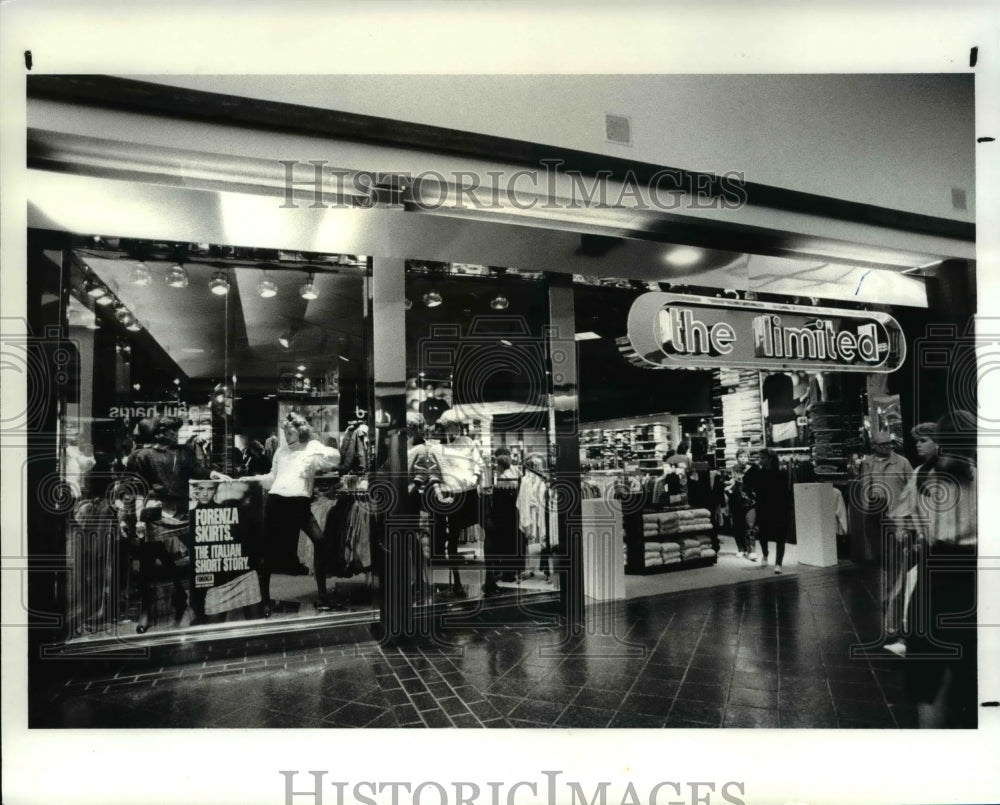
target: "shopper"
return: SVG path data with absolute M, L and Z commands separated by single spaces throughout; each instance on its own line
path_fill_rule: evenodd
M 962 410 L 933 423 L 920 423 L 912 432 L 922 464 L 913 472 L 908 491 L 916 537 L 917 564 L 908 577 L 915 582 L 907 607 L 905 649 L 905 677 L 907 689 L 917 705 L 918 723 L 920 728 L 976 727 L 977 651 L 975 623 L 976 600 L 977 500 L 974 444 L 976 419 Z
M 692 462 L 689 454 L 690 446 L 690 442 L 686 439 L 682 439 L 678 445 L 676 452 L 664 458 L 665 463 L 676 467 L 680 467 L 687 470 L 690 467 Z
M 177 443 L 182 422 L 179 418 L 167 416 L 143 424 L 142 431 L 151 431 L 152 446 L 138 448 L 125 461 L 128 471 L 136 476 L 143 494 L 134 501 L 137 507 L 130 544 L 140 566 L 138 580 L 141 610 L 136 632 L 145 633 L 151 624 L 153 599 L 152 578 L 157 562 L 165 569 L 174 587 L 173 600 L 176 622 L 180 621 L 187 606 L 187 595 L 183 585 L 184 575 L 174 559 L 174 555 L 182 552 L 189 541 L 188 518 L 189 480 L 205 477 L 206 469 L 196 453 L 198 436 L 183 445 Z
M 889 641 L 886 648 L 894 652 L 901 622 L 905 573 L 909 562 L 906 524 L 902 519 L 906 513 L 904 494 L 913 469 L 908 460 L 894 452 L 890 434 L 880 431 L 873 434 L 871 440 L 873 453 L 863 460 L 859 475 L 857 504 L 863 513 L 863 524 L 866 541 L 879 558 L 882 575 L 882 600 L 884 633 Z
M 452 564 L 452 593 L 457 598 L 468 597 L 457 564 L 460 555 L 459 548 L 463 533 L 478 526 L 480 522 L 479 487 L 485 465 L 477 445 L 464 431 L 464 424 L 453 408 L 441 414 L 437 424 L 444 428 L 444 438 L 436 450 L 442 473 L 438 511 L 445 515 L 446 533 L 440 533 L 441 529 L 434 527 L 434 552 L 436 556 L 447 555 Z
M 484 558 L 486 570 L 483 591 L 486 596 L 501 593 L 498 583 L 518 559 L 523 556 L 523 550 L 520 546 L 517 503 L 521 474 L 519 468 L 512 465 L 510 449 L 500 446 L 494 452 L 494 464 L 493 483 L 488 500 L 488 512 L 485 525 Z
M 787 477 L 781 470 L 777 454 L 770 450 L 764 449 L 759 454 L 759 468 L 753 473 L 748 472 L 744 479 L 749 484 L 756 503 L 755 509 L 756 515 L 755 527 L 761 550 L 761 567 L 767 566 L 769 557 L 768 542 L 774 542 L 776 547 L 774 574 L 781 574 L 786 542 L 788 534 L 792 507 L 792 498 Z
M 735 462 L 729 470 L 729 476 L 725 489 L 738 557 L 756 561 L 757 557 L 753 550 L 753 540 L 751 536 L 756 525 L 756 503 L 752 489 L 746 481 L 746 474 L 753 468 L 748 450 L 742 448 L 737 451 Z
M 265 617 L 269 617 L 276 604 L 270 597 L 270 579 L 273 572 L 298 574 L 297 546 L 300 531 L 305 533 L 314 544 L 314 572 L 318 596 L 315 607 L 318 612 L 341 608 L 328 596 L 326 581 L 326 546 L 322 531 L 312 514 L 311 507 L 314 480 L 317 473 L 335 468 L 340 464 L 340 452 L 335 448 L 326 446 L 313 437 L 309 423 L 301 414 L 290 412 L 281 424 L 285 443 L 275 451 L 270 473 L 245 476 L 242 481 L 261 481 L 267 491 L 265 506 L 265 536 L 267 547 L 264 558 L 258 569 Z M 211 477 L 223 480 L 232 480 L 221 473 L 213 472 Z
M 419 534 L 419 545 L 413 546 L 415 578 L 420 580 L 414 599 L 421 602 L 433 600 L 433 582 L 431 562 L 431 531 L 446 532 L 446 521 L 443 515 L 436 513 L 437 508 L 432 499 L 437 493 L 442 480 L 442 473 L 439 458 L 426 442 L 425 437 L 427 425 L 423 415 L 414 410 L 406 413 L 408 488 L 411 512 L 420 512 L 430 528 L 421 527 Z

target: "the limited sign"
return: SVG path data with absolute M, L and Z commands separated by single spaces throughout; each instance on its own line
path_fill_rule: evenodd
M 853 371 L 887 373 L 899 369 L 905 356 L 905 343 L 900 326 L 893 317 L 883 313 L 717 299 L 653 292 L 638 296 L 629 311 L 627 337 L 618 341 L 623 353 L 630 361 L 647 368 L 689 368 L 708 369 L 717 367 Z

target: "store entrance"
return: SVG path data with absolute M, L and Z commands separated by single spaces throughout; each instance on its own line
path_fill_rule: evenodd
M 649 289 L 601 281 L 576 287 L 576 321 L 580 355 L 580 459 L 582 471 L 584 531 L 608 535 L 608 546 L 584 555 L 585 573 L 607 579 L 586 593 L 593 600 L 638 597 L 672 591 L 752 581 L 834 565 L 850 555 L 848 534 L 856 493 L 857 467 L 867 451 L 868 417 L 865 375 L 859 372 L 771 371 L 754 368 L 651 368 L 648 362 L 630 362 L 626 327 L 633 302 Z

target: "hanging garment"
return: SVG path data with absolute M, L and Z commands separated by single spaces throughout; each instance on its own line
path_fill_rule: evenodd
M 340 468 L 341 474 L 365 474 L 368 470 L 368 447 L 366 430 L 359 426 L 351 426 L 342 436 L 340 446 L 341 459 Z
M 369 516 L 367 506 L 354 505 L 348 515 L 345 536 L 344 559 L 348 573 L 352 575 L 357 572 L 367 571 L 372 565 Z
M 517 505 L 520 527 L 529 542 L 540 542 L 546 537 L 547 485 L 543 478 L 532 472 L 527 472 L 522 479 L 517 499 Z

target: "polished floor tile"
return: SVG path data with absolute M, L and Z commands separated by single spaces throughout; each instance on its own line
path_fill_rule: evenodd
M 355 642 L 345 644 L 303 635 L 223 643 L 211 657 L 195 660 L 189 647 L 177 649 L 174 661 L 102 661 L 37 684 L 31 692 L 31 726 L 61 728 L 173 728 L 196 727 L 265 728 L 599 728 L 774 728 L 913 729 L 916 710 L 907 699 L 897 658 L 853 650 L 866 641 L 877 641 L 877 577 L 871 570 L 835 568 L 804 580 L 794 575 L 761 585 L 751 583 L 618 603 L 605 609 L 600 620 L 609 631 L 569 635 L 550 621 L 470 622 L 454 626 L 434 639 L 383 646 L 356 631 Z

